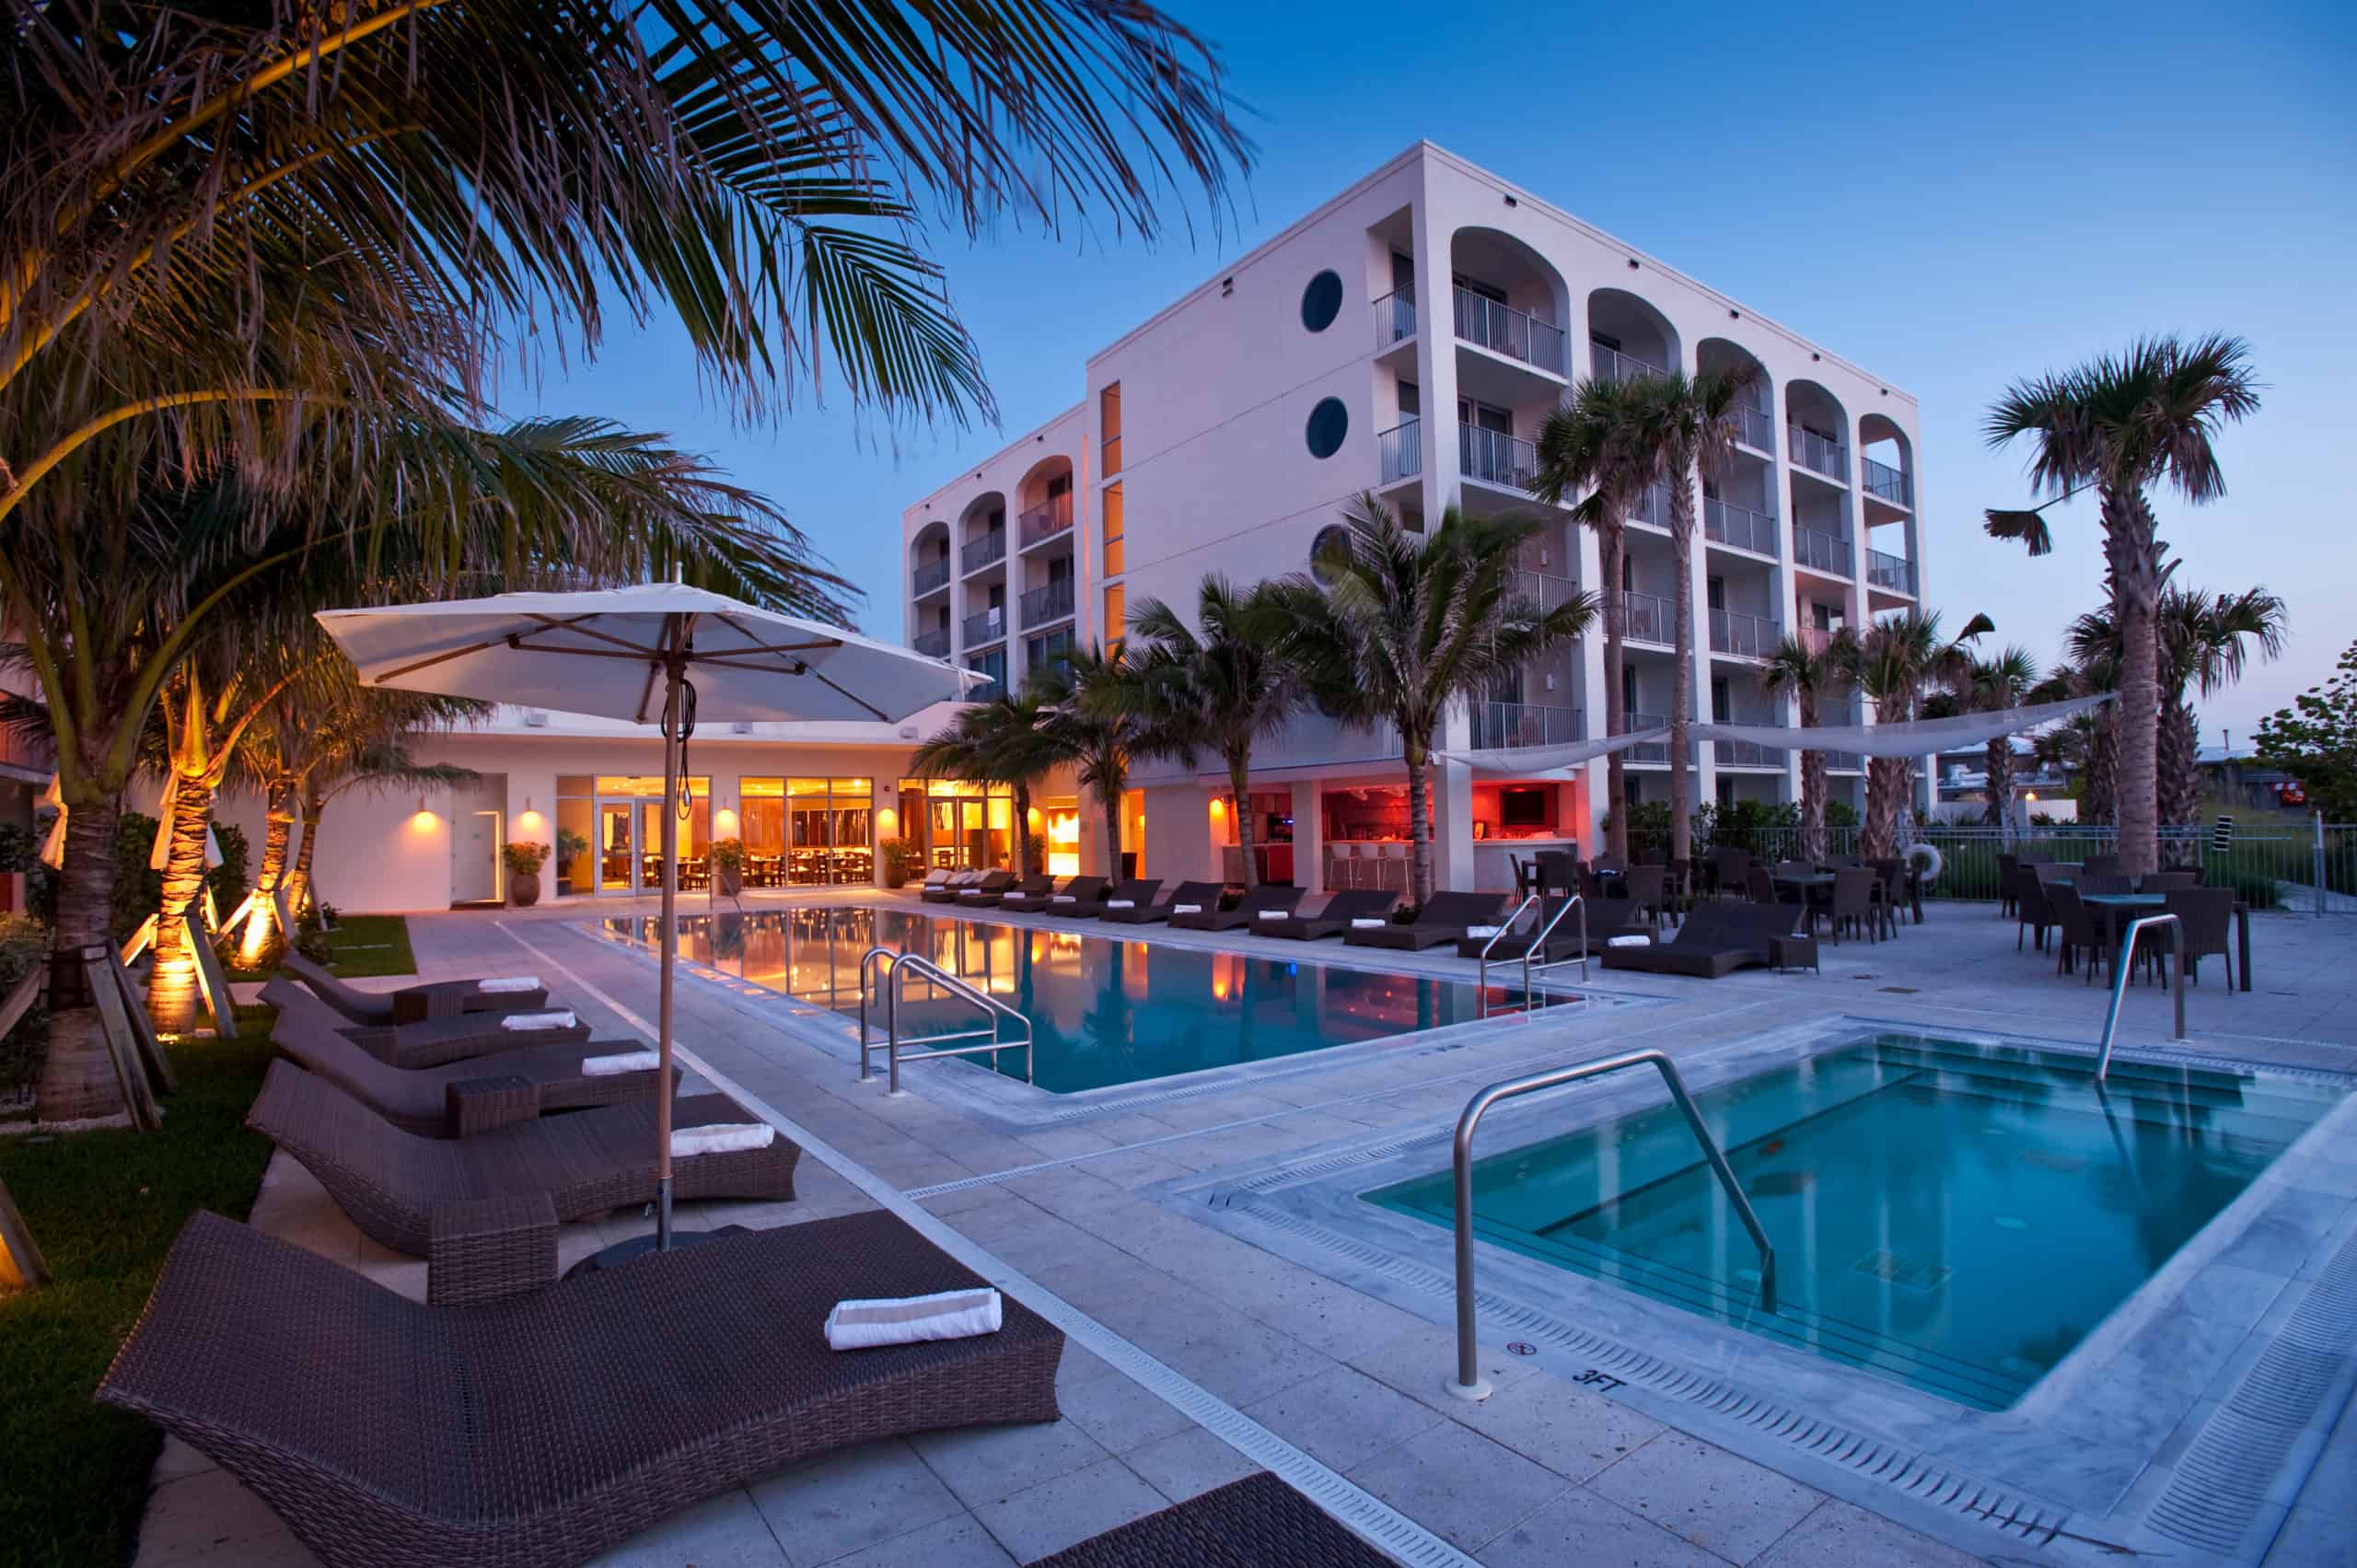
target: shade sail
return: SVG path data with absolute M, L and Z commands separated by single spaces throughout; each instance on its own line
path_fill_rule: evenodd
M 1518 778 L 1539 778 L 1577 767 L 1598 757 L 1636 745 L 1666 743 L 1670 730 L 1663 727 L 1603 738 L 1545 746 L 1434 751 L 1434 756 L 1442 761 L 1463 763 L 1478 773 L 1507 774 Z

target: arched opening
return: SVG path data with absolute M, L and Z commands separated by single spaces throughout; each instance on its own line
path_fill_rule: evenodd
M 1736 449 L 1715 472 L 1702 475 L 1705 534 L 1710 540 L 1765 555 L 1780 555 L 1774 475 L 1774 387 L 1765 366 L 1747 349 L 1728 339 L 1704 338 L 1697 347 L 1697 369 L 1701 376 L 1726 375 L 1739 378 L 1735 408 Z
M 1028 472 L 1017 486 L 1019 547 L 1026 549 L 1070 530 L 1074 516 L 1074 466 L 1069 457 L 1060 454 L 1045 457 Z
M 1859 427 L 1862 482 L 1867 502 L 1907 511 L 1913 509 L 1911 443 L 1895 422 L 1876 412 L 1862 417 Z
M 951 648 L 951 597 L 947 590 L 955 567 L 952 557 L 950 529 L 947 524 L 935 518 L 923 526 L 909 544 L 912 603 L 907 622 L 912 647 L 934 657 L 946 657 Z
M 1792 381 L 1786 389 L 1785 408 L 1790 460 L 1794 468 L 1846 486 L 1850 478 L 1849 421 L 1841 403 L 1821 384 L 1804 378 Z
M 1569 370 L 1565 321 L 1569 303 L 1567 288 L 1559 273 L 1534 249 L 1512 236 L 1494 229 L 1473 227 L 1456 230 L 1450 243 L 1456 336 L 1460 340 L 1562 378 Z
M 1638 296 L 1620 289 L 1602 288 L 1590 293 L 1587 308 L 1587 333 L 1592 374 L 1600 378 L 1616 380 L 1641 374 L 1662 374 L 1681 365 L 1680 344 L 1674 328 L 1660 311 Z

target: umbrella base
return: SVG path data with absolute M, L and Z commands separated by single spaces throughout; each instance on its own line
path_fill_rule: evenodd
M 651 1234 L 620 1243 L 586 1257 L 565 1272 L 565 1278 L 617 1268 L 656 1251 L 658 1238 Z M 675 1250 L 722 1238 L 749 1233 L 749 1226 L 726 1225 L 710 1231 L 673 1230 L 670 1238 L 670 1249 Z

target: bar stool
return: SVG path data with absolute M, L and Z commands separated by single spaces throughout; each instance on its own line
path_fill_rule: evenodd
M 1407 885 L 1408 852 L 1410 846 L 1404 842 L 1387 842 L 1379 846 L 1381 860 L 1376 885 L 1378 890 L 1405 891 Z

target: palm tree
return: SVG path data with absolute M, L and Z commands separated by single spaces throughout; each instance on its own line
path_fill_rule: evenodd
M 1911 608 L 1876 621 L 1863 634 L 1842 645 L 1847 676 L 1859 691 L 1876 703 L 1876 723 L 1894 724 L 1915 720 L 1926 693 L 1936 687 L 1951 686 L 1969 658 L 1964 645 L 1994 628 L 1987 616 L 1976 614 L 1954 641 L 1944 635 L 1939 612 Z M 1875 757 L 1868 759 L 1866 814 L 1861 835 L 1861 853 L 1872 859 L 1896 854 L 1898 816 L 1913 791 L 1913 761 L 1905 757 Z
M 1363 494 L 1342 514 L 1346 528 L 1318 558 L 1315 570 L 1270 586 L 1262 616 L 1273 626 L 1321 711 L 1360 727 L 1388 722 L 1398 732 L 1408 778 L 1412 898 L 1422 905 L 1434 892 L 1430 836 L 1430 773 L 1434 739 L 1451 706 L 1480 699 L 1528 660 L 1587 630 L 1597 611 L 1594 595 L 1581 592 L 1550 610 L 1513 592 L 1517 552 L 1544 527 L 1529 518 L 1476 519 L 1451 506 L 1429 532 L 1409 531 L 1372 494 Z
M 2157 868 L 2157 614 L 2170 571 L 2147 493 L 2154 484 L 2168 483 L 2192 503 L 2222 495 L 2225 483 L 2212 441 L 2223 424 L 2246 418 L 2258 407 L 2258 391 L 2242 340 L 2214 335 L 2188 342 L 2164 336 L 2140 340 L 2118 355 L 2106 354 L 2073 370 L 2015 384 L 1991 411 L 1984 428 L 1992 447 L 2026 435 L 2036 442 L 2028 470 L 2033 486 L 2060 497 L 2091 485 L 2098 493 L 2110 615 L 2119 633 L 2118 819 L 2122 869 L 2138 876 Z M 1994 537 L 2019 540 L 2034 556 L 2051 551 L 2050 532 L 2040 510 L 1990 510 L 1986 528 Z
M 287 912 L 297 922 L 319 902 L 312 867 L 327 807 L 348 792 L 388 793 L 462 787 L 478 782 L 481 775 L 461 766 L 416 762 L 407 746 L 416 728 L 395 710 L 379 720 L 379 727 L 349 735 L 303 776 L 301 803 L 303 818 L 299 843 L 285 877 Z
M 1959 705 L 1965 712 L 1999 713 L 2022 705 L 2041 680 L 2035 658 L 2020 646 L 2008 646 L 1987 657 L 1968 656 L 1955 679 Z M 1986 804 L 1984 824 L 2010 830 L 2014 794 L 2012 737 L 1998 735 L 1985 743 Z
M 1109 649 L 1099 644 L 1066 651 L 1026 678 L 1025 696 L 1041 710 L 1039 731 L 1051 760 L 1074 765 L 1078 782 L 1096 795 L 1103 812 L 1109 877 L 1120 877 L 1123 845 L 1121 815 L 1131 761 L 1144 726 L 1118 695 L 1137 678 L 1126 643 L 1116 642 Z
M 1028 841 L 1031 784 L 1057 760 L 1043 730 L 1043 710 L 1030 692 L 1001 691 L 994 698 L 965 706 L 946 728 L 922 743 L 911 754 L 911 770 L 920 776 L 953 778 L 977 784 L 1007 785 L 1011 793 L 1015 830 L 1015 863 L 1019 874 L 1028 873 L 1031 863 Z
M 1194 628 L 1163 600 L 1145 599 L 1130 614 L 1130 631 L 1144 645 L 1136 662 L 1136 680 L 1093 692 L 1097 703 L 1122 709 L 1144 723 L 1134 754 L 1174 758 L 1191 770 L 1198 751 L 1213 751 L 1226 766 L 1240 851 L 1242 885 L 1257 886 L 1252 814 L 1248 808 L 1250 758 L 1256 741 L 1280 733 L 1306 701 L 1300 675 L 1285 656 L 1276 596 L 1266 583 L 1242 591 L 1223 575 L 1212 573 L 1200 584 Z
M 1534 496 L 1552 505 L 1570 505 L 1585 492 L 1574 511 L 1579 521 L 1597 536 L 1600 559 L 1600 605 L 1605 634 L 1605 734 L 1618 736 L 1626 730 L 1624 687 L 1626 614 L 1622 583 L 1626 544 L 1625 520 L 1653 481 L 1653 464 L 1640 436 L 1642 407 L 1627 381 L 1590 378 L 1579 383 L 1573 396 L 1543 421 L 1535 444 Z M 1608 851 L 1625 860 L 1628 851 L 1624 753 L 1617 749 L 1608 754 L 1608 794 L 1611 806 L 1606 820 Z
M 1636 446 L 1650 457 L 1653 482 L 1667 486 L 1677 590 L 1672 596 L 1675 656 L 1672 688 L 1669 784 L 1672 824 L 1671 864 L 1691 861 L 1690 777 L 1688 767 L 1695 652 L 1692 598 L 1689 590 L 1697 520 L 1696 482 L 1714 483 L 1731 462 L 1739 435 L 1737 403 L 1752 377 L 1747 369 L 1705 372 L 1689 378 L 1679 371 L 1634 377 L 1626 389 L 1637 406 Z
M 2198 760 L 2198 727 L 2188 691 L 2195 688 L 2205 698 L 2239 680 L 2253 647 L 2267 661 L 2281 656 L 2289 617 L 2282 598 L 2258 587 L 2235 596 L 2172 586 L 2165 592 L 2158 617 L 2163 710 L 2157 744 L 2161 820 L 2176 828 L 2196 823 L 2202 792 Z
M 1788 634 L 1782 640 L 1761 667 L 1759 678 L 1766 694 L 1778 702 L 1790 695 L 1796 703 L 1798 726 L 1804 729 L 1818 726 L 1824 706 L 1840 700 L 1850 689 L 1846 644 L 1839 638 L 1816 646 L 1798 636 Z M 1800 809 L 1800 849 L 1802 857 L 1814 863 L 1823 859 L 1828 851 L 1826 814 L 1829 792 L 1826 756 L 1822 750 L 1805 747 L 1801 751 Z

